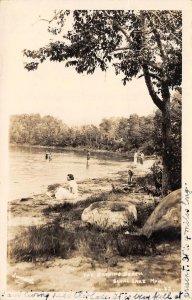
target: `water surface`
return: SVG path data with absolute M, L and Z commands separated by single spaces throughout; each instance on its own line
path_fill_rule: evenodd
M 65 183 L 68 172 L 74 174 L 76 181 L 89 178 L 96 178 L 108 176 L 121 170 L 125 170 L 130 163 L 129 159 L 125 159 L 118 157 L 114 158 L 107 154 L 91 154 L 91 159 L 87 165 L 86 152 L 67 151 L 55 149 L 51 149 L 52 157 L 52 161 L 45 161 L 45 148 L 34 147 L 10 146 L 9 157 L 9 200 L 19 199 L 17 198 L 32 196 L 30 195 L 46 192 L 48 184 Z

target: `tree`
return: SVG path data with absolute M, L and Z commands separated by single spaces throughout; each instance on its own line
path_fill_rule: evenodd
M 181 146 L 182 148 L 181 141 L 181 128 L 182 110 L 181 91 L 176 91 L 173 95 L 171 99 L 171 129 L 170 142 L 172 149 L 172 156 L 170 157 L 171 173 L 171 178 L 170 183 L 173 190 L 177 189 L 181 187 Z M 159 127 L 159 124 L 162 120 L 162 115 L 160 110 L 157 110 L 154 119 L 154 126 L 153 139 L 155 147 L 156 152 L 158 155 L 162 155 L 162 133 Z
M 171 127 L 170 110 L 170 90 L 181 85 L 182 75 L 182 16 L 181 11 L 148 11 L 144 10 L 140 11 L 128 11 L 118 10 L 96 11 L 78 10 L 74 11 L 64 10 L 56 11 L 54 17 L 50 20 L 45 20 L 49 23 L 48 30 L 51 34 L 58 35 L 58 40 L 50 43 L 36 51 L 24 50 L 24 55 L 33 59 L 24 66 L 28 70 L 33 70 L 37 69 L 38 65 L 47 59 L 60 62 L 65 61 L 65 67 L 74 67 L 78 73 L 83 73 L 92 74 L 98 66 L 104 72 L 109 66 L 114 67 L 116 75 L 123 74 L 123 83 L 124 85 L 134 77 L 144 77 L 147 88 L 153 102 L 160 110 L 162 114 L 163 165 L 164 169 L 163 176 L 163 195 L 170 189 L 170 158 L 172 151 L 169 140 Z M 65 24 L 68 17 L 72 22 L 72 28 L 69 30 L 65 30 Z

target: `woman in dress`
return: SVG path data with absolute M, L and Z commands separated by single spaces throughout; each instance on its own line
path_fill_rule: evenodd
M 73 200 L 77 198 L 78 194 L 78 187 L 73 175 L 74 174 L 68 174 L 67 176 L 67 180 L 69 184 L 69 189 L 64 188 L 62 187 L 58 187 L 55 193 L 55 198 L 59 200 Z

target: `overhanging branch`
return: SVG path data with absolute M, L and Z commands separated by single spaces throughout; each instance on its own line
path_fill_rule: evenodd
M 164 107 L 164 102 L 160 99 L 155 91 L 151 80 L 151 76 L 147 65 L 143 65 L 142 68 L 143 66 L 143 71 L 145 79 L 146 84 L 150 95 L 155 105 L 162 111 Z
M 157 75 L 149 72 L 149 76 L 158 80 L 159 81 L 161 81 L 161 78 Z M 142 74 L 139 76 L 138 75 L 138 79 L 146 75 Z

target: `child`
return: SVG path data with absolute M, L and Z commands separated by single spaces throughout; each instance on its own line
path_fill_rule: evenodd
M 133 177 L 133 173 L 134 174 L 132 170 L 129 169 L 128 172 L 128 184 L 132 182 Z

